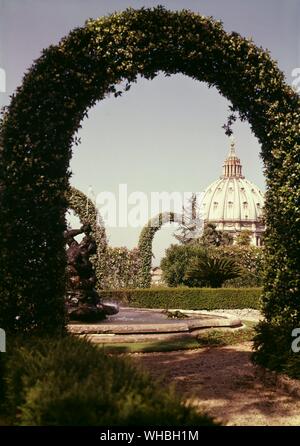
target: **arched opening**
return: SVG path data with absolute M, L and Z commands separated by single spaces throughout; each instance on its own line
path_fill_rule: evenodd
M 214 87 L 208 88 L 206 84 L 180 74 L 165 77 L 161 72 L 151 82 L 138 75 L 137 83 L 125 94 L 117 98 L 109 95 L 90 110 L 87 118 L 83 120 L 82 127 L 78 133 L 81 142 L 74 152 L 70 165 L 72 172 L 71 183 L 87 193 L 87 185 L 93 189 L 97 204 L 104 219 L 110 245 L 117 247 L 124 246 L 132 250 L 137 244 L 139 233 L 148 220 L 161 212 L 170 211 L 181 212 L 182 206 L 175 206 L 171 196 L 173 190 L 180 194 L 182 205 L 187 206 L 183 197 L 195 192 L 201 192 L 222 174 L 222 163 L 229 150 L 229 141 L 222 127 L 228 114 L 229 103 Z M 246 176 L 265 190 L 262 163 L 259 157 L 260 146 L 247 123 L 238 120 L 232 128 L 237 138 L 236 145 L 238 154 L 241 158 Z M 153 242 L 154 266 L 158 266 L 166 248 L 176 241 L 173 235 L 173 226 L 171 225 L 158 233 Z M 131 215 L 131 210 L 137 209 L 143 200 L 133 201 L 136 191 L 147 200 L 146 212 L 141 211 L 138 224 L 120 214 L 120 201 L 125 203 L 126 217 Z M 115 203 L 108 206 L 109 194 L 113 195 Z M 164 200 L 163 195 L 169 194 L 171 200 Z M 124 195 L 119 190 L 126 185 L 126 191 Z M 159 195 L 159 199 L 151 200 Z

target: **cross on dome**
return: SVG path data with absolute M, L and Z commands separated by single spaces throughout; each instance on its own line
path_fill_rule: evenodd
M 230 139 L 230 146 L 229 157 L 236 157 L 235 147 L 236 139 L 232 136 L 228 139 Z

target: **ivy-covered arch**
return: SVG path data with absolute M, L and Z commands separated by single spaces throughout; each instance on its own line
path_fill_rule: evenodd
M 138 286 L 138 279 L 140 268 L 140 256 L 138 248 L 130 250 L 125 247 L 109 247 L 104 223 L 100 214 L 93 202 L 85 194 L 74 187 L 70 187 L 66 193 L 68 208 L 74 211 L 79 218 L 82 224 L 90 224 L 92 229 L 92 233 L 97 245 L 97 253 L 93 256 L 91 256 L 91 260 L 95 269 L 97 280 L 96 287 L 101 296 L 101 290 L 105 289 L 126 288 L 134 288 Z
M 103 285 L 107 261 L 107 249 L 108 245 L 105 228 L 102 218 L 94 204 L 85 194 L 74 187 L 70 187 L 66 192 L 66 196 L 69 209 L 72 209 L 79 218 L 82 224 L 90 224 L 92 230 L 92 234 L 97 244 L 97 253 L 93 256 L 91 256 L 91 261 L 93 264 L 97 278 L 97 290 L 100 291 Z
M 153 253 L 152 252 L 152 246 L 154 237 L 156 233 L 164 224 L 170 223 L 174 223 L 183 224 L 183 215 L 172 212 L 163 212 L 154 217 L 145 225 L 140 234 L 138 245 L 138 247 L 140 258 L 140 270 L 139 275 L 138 286 L 142 288 L 146 288 L 150 287 L 151 283 L 151 269 Z
M 285 82 L 283 75 L 268 53 L 236 33 L 225 33 L 221 23 L 189 11 L 171 12 L 159 7 L 154 9 L 129 10 L 86 22 L 84 27 L 75 29 L 57 45 L 47 48 L 26 74 L 3 117 L 0 138 L 0 297 L 1 301 L 0 326 L 8 331 L 44 331 L 48 333 L 64 330 L 65 257 L 63 235 L 67 203 L 64 191 L 68 188 L 69 166 L 75 134 L 88 109 L 109 92 L 119 93 L 117 87 L 124 80 L 126 90 L 140 75 L 152 80 L 160 70 L 167 75 L 181 73 L 216 87 L 232 104 L 232 108 L 248 121 L 261 146 L 268 188 L 265 208 L 267 228 L 266 247 L 268 259 L 264 293 L 264 310 L 268 327 L 289 327 L 300 326 L 300 195 L 299 180 L 300 174 L 299 97 Z M 258 347 L 274 345 L 275 334 L 272 339 L 258 341 Z M 286 346 L 290 339 L 290 332 L 285 330 Z

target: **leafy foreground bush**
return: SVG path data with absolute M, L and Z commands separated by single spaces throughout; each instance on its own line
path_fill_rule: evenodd
M 261 321 L 256 328 L 256 335 L 254 338 L 254 347 L 253 360 L 260 365 L 277 372 L 286 374 L 293 378 L 300 379 L 300 354 L 292 351 L 292 343 L 294 340 L 298 348 L 300 343 L 296 338 L 292 336 L 292 332 L 295 327 L 288 321 L 284 324 L 268 323 L 264 321 Z
M 173 288 L 163 288 L 155 287 L 147 289 L 116 290 L 102 291 L 101 295 L 103 299 L 119 301 L 119 302 L 133 307 L 148 308 L 203 310 L 228 309 L 241 309 L 246 308 L 261 309 L 260 297 L 262 292 L 261 288 L 187 288 L 183 287 Z
M 2 411 L 3 413 L 3 406 L 5 394 L 5 385 L 4 378 L 5 366 L 6 354 L 2 353 L 0 355 L 0 415 Z
M 149 376 L 138 371 L 131 363 L 119 358 L 109 357 L 85 340 L 69 336 L 59 339 L 41 339 L 16 344 L 14 349 L 9 355 L 5 369 L 6 398 L 5 402 L 7 414 L 13 418 L 15 424 L 28 425 L 64 425 L 79 426 L 124 425 L 129 426 L 146 425 L 181 425 L 196 426 L 214 424 L 208 416 L 198 414 L 190 407 L 184 406 L 171 390 L 153 383 Z

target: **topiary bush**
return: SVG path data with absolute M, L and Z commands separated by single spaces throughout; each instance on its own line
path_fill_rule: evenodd
M 138 282 L 138 286 L 142 288 L 146 288 L 150 287 L 151 283 L 151 269 L 153 253 L 152 252 L 152 245 L 154 237 L 157 231 L 161 228 L 163 224 L 176 222 L 178 223 L 182 223 L 183 216 L 172 212 L 165 212 L 159 214 L 155 217 L 152 218 L 142 230 L 139 238 L 138 247 L 141 259 L 141 263 Z
M 172 390 L 154 383 L 147 374 L 141 372 L 128 361 L 103 354 L 99 349 L 83 339 L 68 336 L 60 339 L 38 339 L 25 342 L 18 341 L 10 355 L 6 371 L 6 397 L 7 411 L 14 423 L 29 426 L 186 426 L 213 425 L 211 418 L 199 414 L 193 409 L 181 403 Z
M 139 274 L 141 270 L 141 257 L 138 248 L 129 249 L 126 247 L 108 247 L 106 261 L 106 274 L 104 280 L 104 288 L 107 289 L 132 288 L 138 287 L 139 283 Z
M 133 307 L 148 308 L 175 309 L 204 310 L 227 309 L 241 309 L 246 308 L 261 309 L 261 300 L 262 288 L 242 288 L 238 289 L 222 288 L 188 288 L 184 287 L 172 288 L 162 288 L 156 287 L 148 289 L 138 289 L 103 291 L 102 295 L 104 299 L 116 301 Z
M 64 301 L 66 264 L 63 235 L 67 205 L 65 191 L 68 187 L 69 166 L 75 134 L 88 109 L 110 92 L 118 96 L 122 91 L 115 86 L 124 84 L 127 91 L 139 74 L 152 80 L 160 70 L 167 75 L 181 73 L 214 87 L 232 103 L 231 109 L 248 122 L 261 145 L 267 184 L 265 213 L 267 229 L 265 240 L 267 263 L 263 300 L 267 324 L 283 324 L 288 320 L 295 326 L 300 326 L 300 190 L 299 185 L 300 167 L 299 96 L 286 83 L 283 74 L 267 52 L 235 32 L 226 33 L 220 22 L 185 10 L 172 12 L 158 7 L 153 9 L 130 10 L 94 20 L 88 20 L 84 27 L 75 29 L 57 45 L 47 48 L 26 74 L 3 117 L 0 132 L 0 326 L 8 331 L 62 333 L 65 327 Z M 269 341 L 266 337 L 261 343 L 267 345 Z

